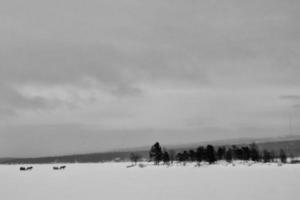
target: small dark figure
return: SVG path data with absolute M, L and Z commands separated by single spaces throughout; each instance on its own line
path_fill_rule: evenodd
M 34 168 L 31 166 L 29 167 L 20 167 L 20 171 L 25 171 L 32 170 Z
M 55 166 L 54 165 L 53 170 L 63 170 L 67 167 L 65 166 L 61 166 L 57 167 L 59 166 Z
M 20 167 L 21 172 L 22 171 L 25 171 L 27 169 L 24 167 Z

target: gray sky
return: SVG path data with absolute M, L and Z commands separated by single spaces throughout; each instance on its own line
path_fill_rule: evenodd
M 0 0 L 0 156 L 36 156 L 99 151 L 138 146 L 149 145 L 158 140 L 166 144 L 176 144 L 219 139 L 246 137 L 275 137 L 289 134 L 289 117 L 292 121 L 292 135 L 300 134 L 300 33 L 299 18 L 300 2 L 296 0 L 254 0 L 250 1 L 236 0 L 151 0 L 48 0 L 30 0 L 24 1 Z

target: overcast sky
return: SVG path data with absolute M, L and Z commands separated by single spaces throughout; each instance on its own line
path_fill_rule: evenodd
M 149 145 L 156 141 L 160 141 L 165 144 L 177 144 L 220 139 L 252 137 L 274 137 L 300 133 L 300 0 L 223 0 L 58 0 L 0 0 L 0 156 L 36 156 L 91 152 L 130 147 Z M 289 130 L 289 119 L 293 127 Z

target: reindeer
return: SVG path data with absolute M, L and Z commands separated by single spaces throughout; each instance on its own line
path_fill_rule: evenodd
M 63 166 L 61 166 L 57 167 L 59 166 L 55 166 L 54 165 L 53 170 L 63 170 L 67 167 L 65 165 Z
M 22 171 L 25 171 L 27 169 L 24 167 L 20 167 L 21 172 Z
M 31 166 L 29 167 L 20 167 L 20 171 L 25 171 L 32 170 L 34 168 Z

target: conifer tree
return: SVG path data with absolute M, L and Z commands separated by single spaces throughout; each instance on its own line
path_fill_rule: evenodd
M 223 160 L 225 157 L 226 149 L 223 145 L 222 147 L 219 147 L 217 151 L 217 156 L 219 160 Z
M 215 162 L 216 160 L 216 156 L 214 147 L 212 145 L 208 145 L 206 148 L 207 163 L 208 162 L 211 164 Z
M 259 151 L 257 145 L 254 143 L 253 142 L 250 146 L 250 156 L 251 160 L 255 161 L 259 161 L 260 159 Z
M 287 158 L 286 154 L 283 149 L 280 149 L 279 156 L 280 160 L 282 163 L 286 163 L 287 162 Z
M 157 141 L 151 148 L 149 154 L 150 160 L 151 158 L 152 162 L 153 160 L 156 165 L 159 164 L 160 161 L 162 161 L 163 154 L 162 149 L 159 143 Z
M 271 158 L 271 155 L 269 151 L 265 150 L 263 150 L 263 158 L 262 156 L 263 162 L 268 163 L 266 162 L 270 162 Z
M 227 162 L 232 162 L 233 159 L 232 150 L 230 147 L 226 152 L 225 154 L 225 158 Z
M 197 148 L 196 153 L 196 158 L 197 162 L 202 162 L 205 158 L 205 157 L 204 153 L 205 155 L 204 148 L 205 147 L 201 146 Z
M 170 157 L 168 152 L 166 151 L 164 151 L 162 157 L 162 161 L 163 159 L 164 164 L 169 164 L 170 160 Z
M 193 162 L 194 161 L 196 160 L 196 154 L 194 150 L 189 150 L 189 160 Z

